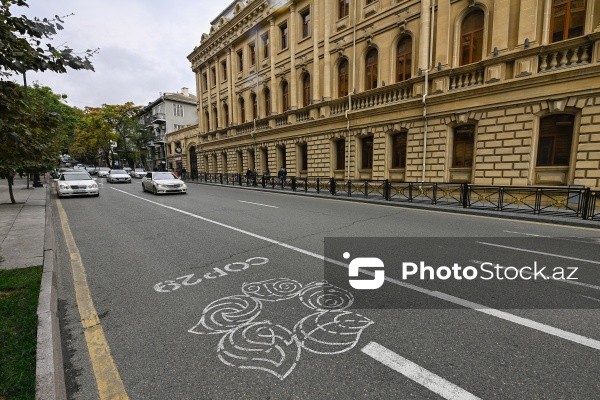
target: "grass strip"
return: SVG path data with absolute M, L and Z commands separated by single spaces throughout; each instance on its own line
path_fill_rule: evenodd
M 42 266 L 10 270 L 0 270 L 0 400 L 10 400 L 35 399 L 35 394 L 37 329 L 38 321 L 36 314 L 42 273 Z

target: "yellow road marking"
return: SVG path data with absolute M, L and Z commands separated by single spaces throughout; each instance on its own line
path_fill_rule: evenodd
M 57 205 L 68 251 L 70 256 L 77 304 L 84 330 L 85 337 L 99 393 L 99 399 L 129 399 L 125 389 L 116 365 L 111 355 L 110 350 L 94 305 L 88 285 L 84 266 L 69 225 L 67 216 L 60 202 L 57 198 Z

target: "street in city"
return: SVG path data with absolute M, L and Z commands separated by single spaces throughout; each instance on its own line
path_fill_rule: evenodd
M 58 249 L 59 310 L 67 390 L 70 399 L 97 399 L 101 393 L 138 399 L 307 399 L 318 398 L 429 399 L 599 399 L 600 315 L 599 230 L 361 203 L 188 183 L 188 194 L 157 196 L 143 191 L 139 179 L 130 184 L 110 184 L 99 178 L 100 197 L 59 199 L 52 193 Z M 485 261 L 499 265 L 495 272 L 509 272 L 507 266 L 546 265 L 545 279 L 493 282 L 480 286 L 456 281 L 403 279 L 401 265 L 393 262 L 404 250 L 417 257 L 431 257 L 432 262 L 478 266 Z M 386 281 L 371 304 L 340 283 L 348 276 L 348 263 L 358 257 L 378 257 L 385 262 Z M 351 238 L 375 238 L 373 255 L 363 248 Z M 575 272 L 573 278 L 548 276 L 558 267 Z M 357 279 L 371 280 L 374 274 L 366 267 Z M 348 238 L 337 239 L 340 249 L 329 249 L 329 238 Z M 323 304 L 323 289 L 335 304 Z

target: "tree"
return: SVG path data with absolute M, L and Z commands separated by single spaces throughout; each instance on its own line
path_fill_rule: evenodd
M 52 71 L 65 74 L 68 68 L 94 70 L 89 58 L 97 51 L 87 50 L 80 55 L 74 53 L 72 49 L 65 46 L 58 48 L 43 41 L 50 40 L 57 31 L 63 29 L 63 20 L 57 16 L 52 20 L 35 18 L 32 20 L 24 16 L 13 16 L 10 7 L 18 6 L 27 7 L 26 0 L 1 0 L 0 5 L 0 80 L 0 176 L 8 179 L 11 202 L 16 203 L 12 190 L 12 185 L 17 168 L 26 169 L 39 168 L 38 172 L 47 166 L 50 159 L 56 155 L 55 140 L 49 133 L 56 134 L 61 122 L 60 114 L 28 96 L 28 91 L 16 84 L 5 80 L 16 74 L 25 75 L 27 71 Z
M 86 157 L 94 158 L 101 152 L 107 165 L 110 165 L 110 159 L 112 152 L 112 143 L 116 143 L 120 137 L 113 129 L 109 122 L 106 120 L 104 107 L 86 107 L 83 112 L 82 125 L 76 129 L 75 139 L 69 150 L 74 154 Z
M 106 121 L 119 136 L 118 143 L 118 148 L 125 154 L 125 158 L 129 164 L 129 166 L 133 168 L 135 167 L 135 163 L 131 156 L 132 150 L 131 146 L 135 140 L 135 136 L 139 127 L 136 117 L 141 109 L 141 106 L 135 106 L 133 102 L 128 102 L 123 105 L 108 105 L 104 104 L 102 107 Z

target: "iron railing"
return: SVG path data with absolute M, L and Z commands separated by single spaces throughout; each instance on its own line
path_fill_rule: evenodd
M 562 217 L 573 217 L 587 220 L 600 221 L 600 191 L 578 186 L 562 187 L 506 186 L 477 185 L 465 183 L 405 182 L 392 182 L 388 180 L 338 180 L 328 177 L 306 177 L 286 176 L 284 180 L 273 176 L 261 176 L 240 174 L 216 173 L 198 173 L 197 181 L 227 185 L 250 186 L 273 190 L 290 190 L 296 192 L 327 194 L 335 196 L 357 197 L 395 202 L 405 202 L 447 206 L 515 213 L 527 213 L 539 215 L 554 215 Z

